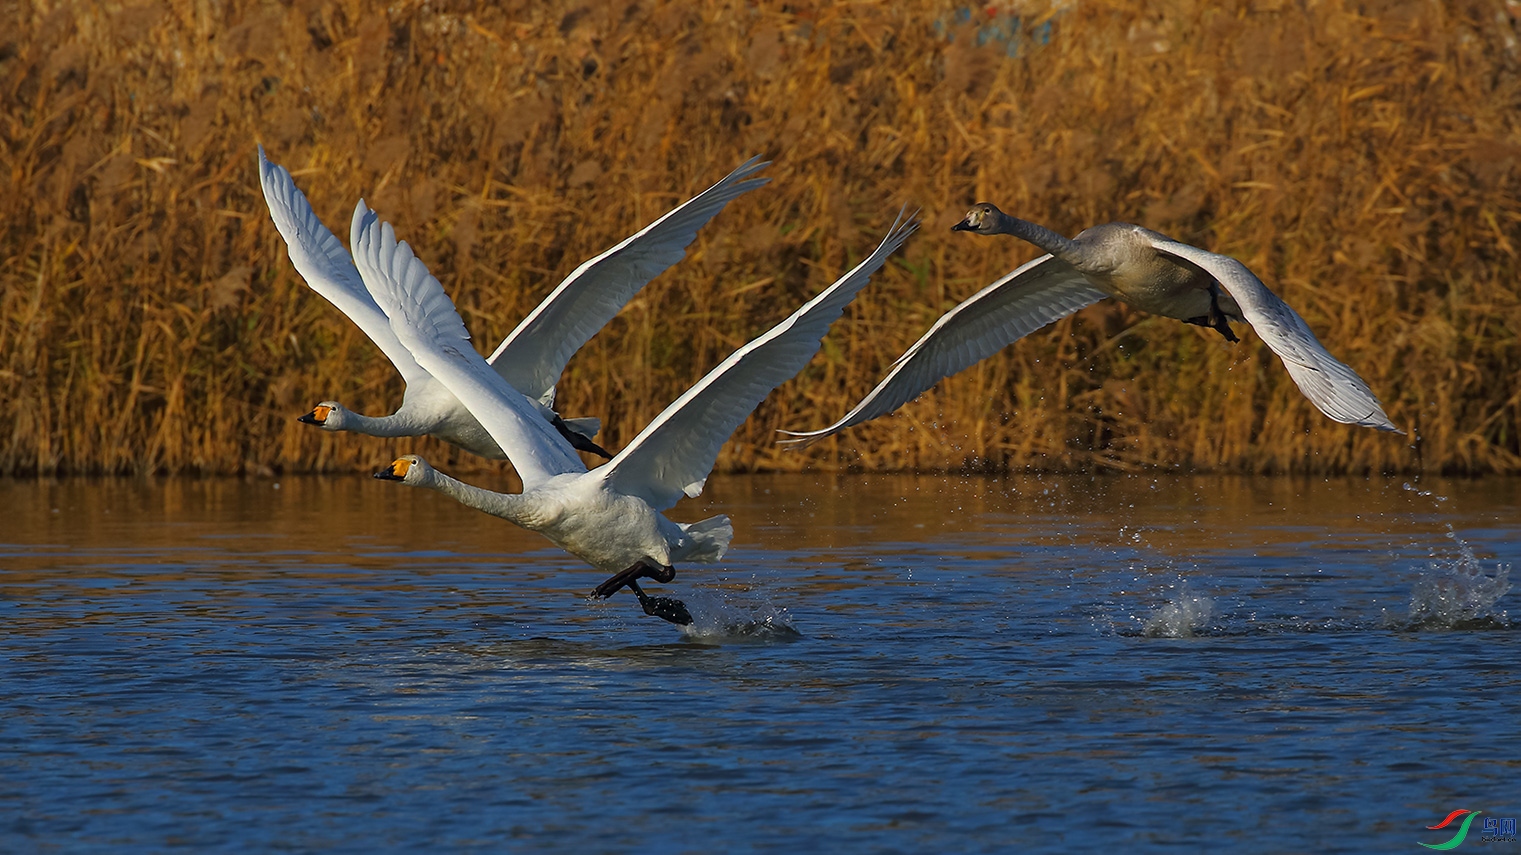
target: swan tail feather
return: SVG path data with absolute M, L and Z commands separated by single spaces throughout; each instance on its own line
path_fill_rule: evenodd
M 692 548 L 681 560 L 701 562 L 717 562 L 726 552 L 733 536 L 732 522 L 727 515 L 719 515 L 699 522 L 679 524 L 685 535 L 692 539 Z

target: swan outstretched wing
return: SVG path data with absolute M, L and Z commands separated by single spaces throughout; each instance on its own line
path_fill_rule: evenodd
M 1399 432 L 1365 382 L 1353 369 L 1336 359 L 1321 343 L 1298 313 L 1269 289 L 1239 260 L 1154 235 L 1150 240 L 1157 251 L 1177 257 L 1203 270 L 1215 279 L 1238 303 L 1243 315 L 1266 345 L 1278 355 L 1303 394 L 1325 415 L 1338 422 Z
M 1102 299 L 1108 294 L 1093 287 L 1074 267 L 1048 254 L 1025 264 L 977 293 L 943 315 L 929 331 L 896 360 L 886 377 L 852 410 L 831 426 L 810 432 L 782 431 L 795 438 L 779 441 L 804 447 L 849 427 L 891 413 L 944 378 L 964 370 L 1020 338 Z
M 386 355 L 409 385 L 427 376 L 393 332 L 387 318 L 366 288 L 356 267 L 336 236 L 321 223 L 303 192 L 296 186 L 287 169 L 269 161 L 260 145 L 258 155 L 261 186 L 273 221 L 286 243 L 291 263 L 311 288 L 330 302 L 354 322 Z
M 657 509 L 671 508 L 682 496 L 698 496 L 724 442 L 774 388 L 800 372 L 818 350 L 823 336 L 848 304 L 886 260 L 918 226 L 914 219 L 900 216 L 884 240 L 870 256 L 774 328 L 739 349 L 662 412 L 610 462 L 597 470 L 616 491 L 641 497 Z
M 709 189 L 671 211 L 624 241 L 577 267 L 498 347 L 487 360 L 514 387 L 535 400 L 543 397 L 555 386 L 569 359 L 652 279 L 683 258 L 697 231 L 721 211 L 731 200 L 770 181 L 748 178 L 769 164 L 756 157 L 750 159 Z
M 468 333 L 451 300 L 406 243 L 397 241 L 392 226 L 383 222 L 361 202 L 356 208 L 352 230 L 355 262 L 379 307 L 388 315 L 391 329 L 424 369 L 461 401 L 501 447 L 528 490 L 557 474 L 587 471 L 570 446 L 540 415 L 534 404 L 512 387 L 470 346 Z

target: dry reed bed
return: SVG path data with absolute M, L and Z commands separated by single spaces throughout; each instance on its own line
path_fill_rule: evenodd
M 559 392 L 562 412 L 604 417 L 609 444 L 620 447 L 660 408 L 737 345 L 779 319 L 869 250 L 903 203 L 923 207 L 928 225 L 859 299 L 804 375 L 775 392 L 723 451 L 722 469 L 1018 467 L 1330 472 L 1419 469 L 1477 473 L 1521 471 L 1521 315 L 1516 247 L 1521 240 L 1521 102 L 1516 23 L 1491 3 L 1077 2 L 1061 11 L 964 15 L 955 4 L 539 3 L 173 2 L 0 4 L 17 26 L 0 36 L 4 194 L 0 201 L 0 473 L 354 470 L 414 449 L 455 468 L 476 465 L 437 443 L 323 434 L 292 421 L 319 399 L 334 396 L 363 411 L 387 411 L 399 402 L 400 380 L 362 335 L 294 275 L 257 189 L 254 142 L 292 170 L 323 218 L 343 237 L 353 201 L 362 195 L 410 240 L 453 294 L 480 347 L 490 348 L 570 269 L 758 152 L 772 159 L 772 185 L 733 204 L 701 235 L 686 260 L 656 281 L 573 360 Z M 800 454 L 772 445 L 776 427 L 817 427 L 841 414 L 942 311 L 1035 253 L 1021 242 L 949 234 L 946 228 L 978 198 L 1070 234 L 1099 221 L 1130 220 L 1243 259 L 1302 313 L 1332 349 L 1361 372 L 1419 443 L 1330 423 L 1309 406 L 1255 336 L 1233 347 L 1211 332 L 1101 304 L 1033 336 L 884 419 Z

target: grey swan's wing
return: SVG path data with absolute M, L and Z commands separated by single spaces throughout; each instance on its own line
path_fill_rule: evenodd
M 946 313 L 894 363 L 888 374 L 858 405 L 838 421 L 826 428 L 807 432 L 782 431 L 792 437 L 778 442 L 804 447 L 847 428 L 893 412 L 946 377 L 962 371 L 1017 340 L 1108 296 L 1068 263 L 1047 254 L 1024 265 L 991 284 Z
M 1148 236 L 1156 250 L 1183 260 L 1203 270 L 1215 279 L 1237 302 L 1245 319 L 1268 347 L 1278 356 L 1301 391 L 1323 414 L 1337 422 L 1402 433 L 1390 420 L 1364 380 L 1351 368 L 1334 357 L 1322 344 L 1297 312 L 1269 289 L 1240 260 L 1167 239 L 1153 233 Z

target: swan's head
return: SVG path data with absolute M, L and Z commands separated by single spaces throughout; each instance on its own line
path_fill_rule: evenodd
M 329 431 L 344 431 L 349 411 L 336 401 L 325 401 L 316 405 L 313 410 L 297 419 L 301 423 L 313 425 Z
M 399 481 L 411 486 L 423 486 L 435 471 L 424 459 L 417 455 L 410 454 L 399 457 L 381 471 L 374 473 L 373 478 L 384 480 Z
M 1005 215 L 991 203 L 979 202 L 971 209 L 963 220 L 952 227 L 952 231 L 970 231 L 982 234 L 993 234 L 1000 218 Z

